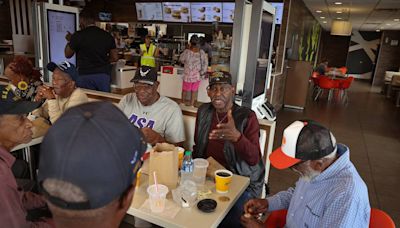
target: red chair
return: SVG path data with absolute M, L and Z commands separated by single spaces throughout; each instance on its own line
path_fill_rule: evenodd
M 354 80 L 354 77 L 348 77 L 348 78 L 341 80 L 340 79 L 339 87 L 341 94 L 340 98 L 341 97 L 343 101 L 343 102 L 347 102 L 348 101 L 348 97 L 347 92 L 348 89 L 351 85 Z
M 372 208 L 371 211 L 369 228 L 395 228 L 395 224 L 394 222 L 388 214 L 381 210 L 374 208 Z
M 333 93 L 334 89 L 339 89 L 339 82 L 338 80 L 330 79 L 329 77 L 325 76 L 320 76 L 318 81 L 318 85 L 321 90 L 319 91 L 318 92 L 314 99 L 315 101 L 317 100 L 319 96 L 323 94 L 324 90 L 327 90 L 328 92 L 328 101 L 330 101 L 332 96 L 332 91 Z
M 381 210 L 375 208 L 371 208 L 370 221 L 369 228 L 395 228 L 395 224 L 394 222 L 388 214 Z M 285 226 L 286 222 L 287 210 L 280 210 L 278 211 L 273 211 L 268 217 L 264 224 L 266 228 L 281 228 Z
M 348 70 L 347 67 L 342 67 L 338 69 L 343 75 L 347 75 L 346 74 Z
M 279 211 L 274 211 L 270 214 L 265 222 L 265 228 L 282 228 L 285 226 L 286 222 L 287 210 L 277 210 Z

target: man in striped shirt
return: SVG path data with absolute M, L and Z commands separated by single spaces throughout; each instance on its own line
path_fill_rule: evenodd
M 295 121 L 283 131 L 282 146 L 273 152 L 270 157 L 271 164 L 278 169 L 290 168 L 301 175 L 294 188 L 290 188 L 265 199 L 253 199 L 247 202 L 244 209 L 246 214 L 240 220 L 245 227 L 265 227 L 260 221 L 255 219 L 259 213 L 287 209 L 286 227 L 368 227 L 370 219 L 370 207 L 367 187 L 350 160 L 349 148 L 342 144 L 337 144 L 334 136 L 328 129 L 313 121 Z

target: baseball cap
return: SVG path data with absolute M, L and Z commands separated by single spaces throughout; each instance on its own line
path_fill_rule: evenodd
M 15 114 L 15 115 L 28 113 L 39 107 L 42 104 L 39 102 L 35 102 L 20 100 L 15 100 L 12 98 L 7 97 L 7 99 L 0 99 L 0 115 L 9 114 Z
M 269 158 L 273 166 L 278 169 L 283 169 L 288 168 L 302 161 L 315 160 L 322 158 L 333 152 L 336 148 L 336 140 L 332 133 L 328 129 L 316 122 L 311 120 L 305 120 L 303 121 L 296 121 L 291 124 L 284 130 L 281 147 L 272 152 Z
M 124 191 L 134 182 L 137 170 L 141 165 L 140 159 L 146 148 L 146 143 L 140 131 L 130 123 L 126 117 L 115 105 L 105 102 L 91 102 L 68 109 L 49 130 L 42 142 L 38 176 L 39 183 L 44 196 L 53 204 L 63 209 L 78 210 L 96 209 L 104 206 L 121 196 Z M 43 188 L 43 182 L 47 179 L 55 179 L 70 183 L 80 188 L 86 194 L 87 202 L 69 202 L 59 197 L 53 196 Z
M 134 78 L 130 81 L 133 82 L 137 82 L 144 83 L 152 85 L 157 81 L 157 72 L 155 68 L 146 66 L 143 66 L 137 69 Z
M 230 73 L 225 71 L 214 71 L 209 74 L 209 84 L 210 86 L 214 84 L 232 84 L 232 78 Z
M 47 69 L 52 72 L 57 68 L 63 72 L 64 72 L 69 75 L 72 80 L 75 81 L 77 80 L 78 76 L 78 72 L 74 64 L 71 63 L 67 61 L 64 61 L 59 64 L 57 64 L 53 62 L 48 63 L 47 65 Z

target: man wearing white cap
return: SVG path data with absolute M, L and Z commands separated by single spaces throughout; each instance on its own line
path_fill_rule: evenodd
M 289 168 L 300 174 L 300 178 L 296 183 L 295 188 L 290 188 L 265 199 L 252 199 L 245 204 L 246 216 L 242 216 L 241 221 L 245 227 L 265 227 L 255 216 L 262 212 L 287 209 L 286 227 L 368 227 L 370 219 L 370 207 L 367 187 L 350 160 L 349 148 L 342 144 L 337 144 L 334 136 L 328 129 L 313 121 L 295 121 L 284 130 L 282 142 L 282 146 L 274 151 L 269 157 L 272 165 L 278 169 Z

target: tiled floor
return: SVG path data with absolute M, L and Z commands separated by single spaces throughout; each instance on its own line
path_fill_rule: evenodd
M 371 88 L 368 82 L 355 81 L 349 92 L 349 103 L 345 105 L 335 102 L 328 103 L 325 99 L 321 99 L 317 102 L 309 100 L 304 111 L 299 111 L 288 109 L 284 109 L 278 113 L 274 144 L 274 148 L 278 147 L 281 141 L 283 129 L 296 119 L 313 119 L 329 127 L 336 137 L 338 142 L 346 144 L 350 147 L 351 159 L 361 176 L 367 184 L 370 198 L 371 206 L 375 208 L 379 208 L 387 212 L 399 227 L 400 225 L 400 194 L 397 192 L 400 188 L 400 108 L 396 108 L 393 102 L 377 92 L 380 88 Z M 288 170 L 281 171 L 271 168 L 269 180 L 272 194 L 285 189 L 294 184 L 298 177 L 297 175 Z

